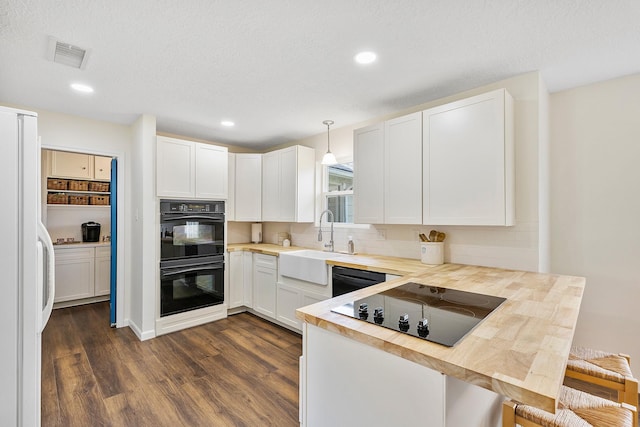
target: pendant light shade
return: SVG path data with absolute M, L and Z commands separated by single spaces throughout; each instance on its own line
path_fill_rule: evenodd
M 327 151 L 324 155 L 321 164 L 324 165 L 332 165 L 337 164 L 337 161 L 335 156 L 330 150 L 330 144 L 329 131 L 330 125 L 334 124 L 335 123 L 331 120 L 326 120 L 322 122 L 327 126 Z

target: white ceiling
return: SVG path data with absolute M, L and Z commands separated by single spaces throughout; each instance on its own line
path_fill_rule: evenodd
M 156 115 L 158 131 L 260 149 L 325 132 L 324 119 L 333 119 L 336 127 L 346 126 L 529 71 L 540 70 L 550 92 L 640 72 L 640 0 L 193 0 L 3 0 L 0 4 L 0 102 L 129 124 L 142 113 Z M 46 60 L 48 36 L 92 50 L 84 71 Z M 364 49 L 378 52 L 378 61 L 367 68 L 354 64 L 353 55 Z M 92 95 L 73 94 L 68 84 L 81 81 L 96 88 Z M 233 129 L 220 126 L 223 118 L 237 122 Z

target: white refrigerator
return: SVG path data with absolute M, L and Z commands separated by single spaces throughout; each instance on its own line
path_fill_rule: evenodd
M 0 251 L 0 271 L 4 274 L 1 286 L 6 290 L 0 298 L 0 328 L 2 335 L 0 352 L 0 426 L 40 426 L 41 374 L 41 335 L 51 313 L 54 293 L 54 254 L 52 242 L 41 220 L 40 170 L 40 150 L 37 132 L 37 115 L 31 112 L 0 107 L 0 170 L 1 202 L 0 216 L 2 225 Z

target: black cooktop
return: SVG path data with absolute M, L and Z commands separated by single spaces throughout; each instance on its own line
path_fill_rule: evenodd
M 333 308 L 332 311 L 433 342 L 451 347 L 458 342 L 503 302 L 505 298 L 426 285 L 411 282 L 392 289 Z

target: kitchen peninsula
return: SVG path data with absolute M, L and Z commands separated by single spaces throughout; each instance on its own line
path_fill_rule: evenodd
M 500 403 L 506 397 L 549 411 L 555 411 L 585 285 L 584 278 L 463 265 L 445 264 L 437 266 L 426 266 L 419 272 L 299 309 L 296 314 L 303 322 L 303 355 L 301 359 L 301 421 L 304 426 L 331 425 L 361 425 L 498 426 L 500 421 Z M 453 347 L 446 347 L 330 311 L 343 304 L 403 285 L 410 282 L 507 298 L 503 304 Z

